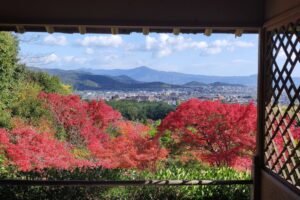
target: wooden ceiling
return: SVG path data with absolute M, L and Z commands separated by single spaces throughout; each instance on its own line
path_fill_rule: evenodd
M 147 33 L 148 31 L 161 32 L 180 32 L 190 32 L 192 33 L 203 32 L 208 28 L 212 28 L 213 32 L 232 32 L 241 29 L 246 32 L 257 32 L 263 21 L 263 6 L 260 0 L 159 0 L 51 0 L 47 1 L 37 0 L 8 0 L 1 2 L 0 13 L 0 30 L 22 32 L 26 31 L 57 32 L 63 32 L 70 33 L 74 32 L 85 33 L 119 33 L 142 32 Z
M 259 28 L 263 26 L 265 20 L 277 15 L 284 10 L 290 9 L 300 4 L 300 0 L 193 0 L 47 0 L 5 0 L 1 2 L 0 11 L 0 31 L 15 31 L 21 33 L 27 31 L 43 32 L 86 33 L 98 33 L 127 34 L 133 32 L 142 32 L 146 34 L 149 32 L 173 32 L 174 34 L 183 33 L 197 33 L 202 32 L 208 35 L 212 32 L 235 32 L 237 35 L 244 32 L 252 33 L 259 31 Z

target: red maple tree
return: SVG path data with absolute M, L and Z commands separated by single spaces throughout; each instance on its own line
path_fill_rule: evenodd
M 170 132 L 173 139 L 178 146 L 191 152 L 197 159 L 217 166 L 226 165 L 239 168 L 237 160 L 243 160 L 243 163 L 251 163 L 251 154 L 254 150 L 255 146 L 256 116 L 256 109 L 252 102 L 248 105 L 232 104 L 226 104 L 219 101 L 202 101 L 198 99 L 191 99 L 179 105 L 176 110 L 168 115 L 162 122 L 158 129 L 161 136 L 168 131 Z
M 58 124 L 61 124 L 66 130 L 68 134 L 69 142 L 78 145 L 78 142 L 71 142 L 74 140 L 84 140 L 79 145 L 84 146 L 91 152 L 93 162 L 95 165 L 107 168 L 137 168 L 142 169 L 147 168 L 153 168 L 157 161 L 164 159 L 166 156 L 166 150 L 160 147 L 159 140 L 150 138 L 148 133 L 150 128 L 144 125 L 123 120 L 120 113 L 114 110 L 103 101 L 93 101 L 89 102 L 81 100 L 79 96 L 73 95 L 64 96 L 57 94 L 51 94 L 41 93 L 40 98 L 46 101 L 46 107 L 52 111 Z M 107 129 L 112 126 L 117 135 L 111 135 Z
M 272 146 L 276 152 L 275 156 L 271 157 L 274 159 L 269 160 L 270 164 L 272 165 L 275 163 L 277 163 L 277 169 L 282 167 L 281 166 L 280 162 L 275 161 L 277 158 L 281 160 L 281 162 L 289 164 L 293 166 L 294 165 L 293 160 L 294 159 L 287 159 L 291 156 L 291 152 L 290 148 L 291 149 L 297 148 L 296 147 L 300 141 L 300 128 L 299 123 L 297 118 L 292 120 L 288 114 L 285 118 L 280 117 L 276 117 L 274 120 L 274 126 L 273 126 L 269 129 L 267 131 L 271 132 L 272 136 L 275 139 L 270 140 L 270 138 L 266 138 L 266 143 L 268 147 Z M 292 157 L 296 156 L 292 154 L 293 155 Z M 278 128 L 273 128 L 276 127 Z
M 166 149 L 160 147 L 159 140 L 154 138 L 150 138 L 148 133 L 150 129 L 146 126 L 141 124 L 128 121 L 120 121 L 115 124 L 119 136 L 110 138 L 110 140 L 105 143 L 100 144 L 99 140 L 93 140 L 90 145 L 89 148 L 98 159 L 102 161 L 104 166 L 108 168 L 122 168 L 155 169 L 158 161 L 166 158 L 167 153 Z
M 100 100 L 99 102 L 93 101 L 89 102 L 81 100 L 78 95 L 69 95 L 65 96 L 53 93 L 42 93 L 38 96 L 46 102 L 46 108 L 51 110 L 56 120 L 56 122 L 64 127 L 68 134 L 69 141 L 75 143 L 82 143 L 86 144 L 90 142 L 91 138 L 96 139 L 107 138 L 103 131 L 107 128 L 109 124 L 120 119 L 122 115 Z
M 5 152 L 10 161 L 10 164 L 16 165 L 21 171 L 40 170 L 46 168 L 69 169 L 76 166 L 81 166 L 80 161 L 75 159 L 73 155 L 69 151 L 68 144 L 57 140 L 51 134 L 43 133 L 38 133 L 34 130 L 30 129 L 15 129 L 12 131 L 7 131 L 3 129 L 0 129 L 0 144 L 1 150 Z

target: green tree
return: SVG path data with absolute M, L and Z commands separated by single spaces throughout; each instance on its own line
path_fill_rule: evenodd
M 38 84 L 41 88 L 42 91 L 49 93 L 69 94 L 73 92 L 72 91 L 70 87 L 66 85 L 63 84 L 57 76 L 52 76 L 48 74 L 45 72 L 37 71 L 39 72 L 31 71 L 27 69 L 26 73 L 25 71 L 26 76 L 26 78 L 25 76 L 26 81 L 31 82 Z
M 18 116 L 29 122 L 33 124 L 38 121 L 38 119 L 45 115 L 47 115 L 47 110 L 43 107 L 43 103 L 42 102 L 38 97 L 39 93 L 41 92 L 41 88 L 38 84 L 30 83 L 21 83 L 15 93 L 16 98 L 15 99 L 12 103 L 11 108 L 12 116 Z
M 0 32 L 0 86 L 0 110 L 6 108 L 9 103 L 10 91 L 14 86 L 15 82 L 14 75 L 15 77 L 15 70 L 17 66 L 18 58 L 17 59 L 18 53 L 18 42 L 17 38 L 10 33 L 4 32 Z
M 0 127 L 11 128 L 11 117 L 17 116 L 31 123 L 37 122 L 40 117 L 45 115 L 44 108 L 42 107 L 42 103 L 40 99 L 38 99 L 38 94 L 42 91 L 52 93 L 68 94 L 72 92 L 71 88 L 69 86 L 62 84 L 58 77 L 52 76 L 44 72 L 39 72 L 31 71 L 26 65 L 18 63 L 18 39 L 13 34 L 6 32 L 0 32 Z
M 131 100 L 121 100 L 117 101 L 108 101 L 107 103 L 117 110 L 122 114 L 122 116 L 129 120 L 131 120 L 145 122 L 149 119 L 154 120 L 158 120 L 162 119 L 170 112 L 175 110 L 175 106 L 172 106 L 164 102 L 153 102 L 147 101 L 139 102 Z

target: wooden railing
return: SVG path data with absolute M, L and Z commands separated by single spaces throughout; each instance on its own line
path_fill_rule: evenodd
M 120 186 L 184 186 L 217 185 L 249 185 L 253 184 L 253 180 L 129 180 L 125 181 L 101 180 L 16 180 L 8 179 L 6 180 L 0 180 L 0 186 L 3 185 L 29 186 L 115 186 L 113 187 Z

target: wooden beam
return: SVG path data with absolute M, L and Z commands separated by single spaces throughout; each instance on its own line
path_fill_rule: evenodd
M 72 25 L 67 25 L 53 24 L 54 32 L 72 33 L 76 32 L 80 32 L 79 26 L 84 27 L 82 32 L 89 33 L 111 33 L 111 27 L 116 27 L 111 25 L 105 26 L 107 25 L 80 25 L 76 24 Z M 128 34 L 132 32 L 138 32 L 145 33 L 149 32 L 168 33 L 173 33 L 173 26 L 117 26 L 120 34 L 124 34 L 122 33 Z M 32 31 L 39 32 L 47 32 L 44 24 L 0 24 L 0 31 L 16 31 L 16 26 L 21 26 L 28 32 Z M 206 28 L 199 27 L 184 26 L 180 28 L 180 33 L 203 33 Z M 214 33 L 234 33 L 238 27 L 211 27 Z M 246 33 L 258 33 L 259 29 L 258 27 L 239 27 Z
M 20 25 L 16 25 L 16 32 L 19 33 L 24 33 L 25 31 L 25 30 L 24 26 Z
M 212 34 L 212 29 L 210 28 L 206 28 L 204 32 L 204 35 L 209 36 Z
M 173 34 L 175 35 L 179 35 L 180 33 L 180 28 L 173 28 Z
M 149 28 L 145 27 L 143 27 L 142 30 L 143 35 L 148 35 L 149 33 Z
M 265 20 L 269 20 L 282 14 L 288 12 L 294 12 L 291 10 L 296 10 L 294 9 L 300 6 L 300 1 L 298 0 L 265 0 Z
M 283 25 L 287 25 L 290 21 L 292 19 L 299 19 L 300 17 L 300 2 L 299 5 L 294 7 L 289 10 L 284 12 L 279 15 L 278 15 L 271 17 L 265 21 L 264 25 L 263 26 L 268 29 L 266 30 L 271 30 L 277 27 L 279 27 Z
M 111 34 L 113 35 L 117 35 L 119 33 L 119 29 L 116 27 L 111 27 Z
M 78 25 L 78 30 L 80 34 L 86 34 L 87 30 L 86 32 L 86 27 L 81 25 L 79 27 Z
M 241 37 L 243 33 L 243 30 L 241 29 L 237 29 L 235 32 L 235 37 Z
M 46 25 L 45 27 L 46 31 L 50 34 L 54 33 L 54 27 L 52 26 Z

